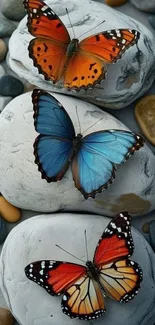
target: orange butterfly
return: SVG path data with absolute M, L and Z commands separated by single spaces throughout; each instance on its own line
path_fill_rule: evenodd
M 29 56 L 33 59 L 34 65 L 38 68 L 39 72 L 44 75 L 46 80 L 52 80 L 54 84 L 61 80 L 63 77 L 63 86 L 69 90 L 75 89 L 73 90 L 87 89 L 96 85 L 103 79 L 105 78 L 106 70 L 105 63 L 115 63 L 129 47 L 137 43 L 140 36 L 139 32 L 135 30 L 125 29 L 116 29 L 102 32 L 84 39 L 80 42 L 76 38 L 71 40 L 68 31 L 60 19 L 50 7 L 40 0 L 24 0 L 24 6 L 28 14 L 28 22 L 27 24 L 29 32 L 35 37 L 37 37 L 30 41 L 29 48 Z
M 138 291 L 142 278 L 142 271 L 139 265 L 128 258 L 133 254 L 134 245 L 131 233 L 131 217 L 126 211 L 117 215 L 108 225 L 100 238 L 94 254 L 93 262 L 89 261 L 86 262 L 86 266 L 67 262 L 51 260 L 44 260 L 32 262 L 25 267 L 25 274 L 30 280 L 35 282 L 46 290 L 51 296 L 63 294 L 61 306 L 63 312 L 72 318 L 77 318 L 87 320 L 95 319 L 103 315 L 106 311 L 105 302 L 103 296 L 108 296 L 116 301 L 125 303 L 134 298 Z

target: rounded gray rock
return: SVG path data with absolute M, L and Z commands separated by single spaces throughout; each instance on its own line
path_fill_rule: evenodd
M 151 15 L 151 17 L 150 15 L 148 19 L 152 27 L 155 29 L 155 15 Z
M 26 15 L 22 0 L 3 0 L 2 5 L 2 12 L 6 18 L 17 21 L 19 21 Z
M 11 35 L 16 28 L 15 24 L 14 24 L 10 21 L 6 19 L 3 15 L 0 14 L 0 36 L 1 38 L 6 37 L 12 36 Z
M 23 92 L 24 87 L 21 81 L 18 79 L 10 75 L 5 75 L 0 78 L 0 95 L 3 96 L 10 96 L 15 97 L 19 95 Z
M 153 13 L 155 13 L 155 0 L 130 0 L 131 4 L 135 6 L 137 9 L 148 12 Z

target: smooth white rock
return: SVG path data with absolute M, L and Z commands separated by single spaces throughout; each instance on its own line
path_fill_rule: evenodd
M 54 85 L 49 81 L 45 81 L 43 76 L 38 73 L 38 69 L 33 66 L 33 61 L 29 57 L 28 50 L 27 50 L 29 42 L 33 37 L 28 32 L 26 25 L 27 17 L 22 20 L 17 29 L 13 34 L 10 40 L 9 45 L 10 52 L 9 63 L 12 69 L 21 77 L 25 78 L 31 83 L 43 89 L 51 91 L 52 90 L 70 95 L 74 95 L 105 107 L 113 109 L 117 109 L 125 107 L 148 90 L 154 80 L 155 72 L 155 58 L 154 37 L 150 31 L 143 25 L 139 22 L 109 7 L 95 1 L 84 0 L 78 1 L 74 0 L 70 1 L 66 0 L 47 0 L 46 3 L 51 6 L 54 11 L 58 14 L 69 30 L 71 37 L 73 37 L 73 35 L 65 8 L 67 7 L 69 14 L 75 32 L 76 38 L 88 31 L 88 32 L 84 37 L 110 29 L 125 28 L 136 29 L 140 31 L 141 36 L 137 46 L 135 45 L 128 50 L 116 64 L 111 64 L 107 65 L 107 70 L 108 72 L 107 79 L 93 89 L 86 92 L 70 92 L 62 88 L 61 84 Z M 104 20 L 106 20 L 101 26 L 95 27 Z
M 4 244 L 1 256 L 0 267 L 0 285 L 8 306 L 13 314 L 21 325 L 52 325 L 62 325 L 76 325 L 85 324 L 85 322 L 75 319 L 74 320 L 63 314 L 61 310 L 61 297 L 52 297 L 46 291 L 26 277 L 24 271 L 25 266 L 30 263 L 39 260 L 51 259 L 56 260 L 72 262 L 80 264 L 80 262 L 55 246 L 57 244 L 76 256 L 87 261 L 84 236 L 85 228 L 87 232 L 88 250 L 90 260 L 92 260 L 94 252 L 100 236 L 110 220 L 102 216 L 93 215 L 67 214 L 69 213 L 61 214 L 43 215 L 35 217 L 21 223 L 11 231 Z M 92 325 L 99 324 L 112 325 L 110 324 L 121 325 L 153 325 L 155 317 L 154 303 L 155 299 L 155 256 L 149 244 L 135 228 L 131 228 L 135 246 L 135 250 L 131 259 L 136 262 L 141 266 L 143 273 L 143 281 L 138 294 L 132 301 L 126 304 L 120 304 L 109 298 L 105 300 L 107 310 L 106 314 L 98 320 L 93 320 L 87 323 Z
M 71 167 L 60 182 L 48 183 L 41 178 L 41 174 L 38 170 L 37 166 L 34 162 L 33 147 L 34 140 L 38 134 L 35 132 L 33 124 L 33 110 L 31 98 L 31 91 L 13 99 L 3 111 L 0 118 L 0 191 L 6 199 L 14 205 L 26 209 L 37 211 L 48 212 L 62 210 L 84 210 L 107 215 L 113 215 L 117 212 L 126 210 L 135 215 L 143 215 L 155 208 L 155 202 L 154 198 L 155 194 L 155 157 L 149 148 L 146 146 L 134 154 L 126 163 L 119 166 L 116 174 L 116 178 L 112 185 L 109 186 L 109 189 L 97 195 L 95 200 L 91 199 L 85 200 L 80 192 L 75 188 L 72 176 Z M 77 107 L 82 133 L 89 128 L 83 135 L 103 129 L 119 129 L 128 130 L 128 128 L 117 119 L 92 104 L 67 96 L 56 94 L 54 96 L 61 102 L 69 114 L 72 120 L 77 134 L 80 131 L 77 117 L 76 108 Z M 104 119 L 99 122 L 102 117 Z
M 0 96 L 0 112 L 2 112 L 2 111 L 7 104 L 12 100 L 12 97 L 8 97 L 10 96 L 6 97 Z
M 153 13 L 155 13 L 155 0 L 130 0 L 131 4 L 133 4 L 137 9 L 148 12 Z

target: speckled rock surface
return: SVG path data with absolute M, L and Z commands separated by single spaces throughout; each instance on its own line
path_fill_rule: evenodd
M 146 146 L 139 151 L 124 164 L 118 167 L 115 180 L 109 188 L 101 194 L 97 195 L 95 200 L 91 199 L 85 200 L 79 191 L 75 188 L 72 176 L 71 169 L 69 168 L 61 182 L 53 183 L 47 183 L 46 180 L 41 179 L 41 175 L 34 161 L 33 148 L 33 143 L 37 134 L 34 129 L 33 122 L 33 115 L 31 97 L 31 92 L 18 97 L 9 103 L 0 116 L 0 191 L 5 198 L 12 204 L 25 209 L 47 212 L 61 210 L 82 210 L 93 211 L 97 213 L 103 213 L 107 215 L 113 215 L 117 212 L 127 210 L 133 214 L 138 215 L 144 214 L 155 208 L 155 203 L 154 199 L 155 191 L 155 158 L 150 149 Z M 76 132 L 79 133 L 79 128 L 76 111 L 77 106 L 81 127 L 82 134 L 89 126 L 91 127 L 85 134 L 103 129 L 127 129 L 122 123 L 111 115 L 99 109 L 98 107 L 86 102 L 67 96 L 55 94 L 55 96 L 63 105 L 68 112 L 74 124 Z M 98 122 L 92 127 L 95 122 Z M 102 118 L 100 122 L 97 121 Z
M 25 266 L 31 262 L 44 259 L 65 260 L 69 262 L 80 263 L 54 245 L 57 244 L 76 256 L 86 258 L 84 239 L 84 230 L 87 229 L 87 236 L 89 256 L 92 261 L 95 248 L 100 236 L 110 220 L 102 216 L 73 214 L 57 214 L 37 216 L 26 221 L 17 226 L 8 236 L 3 248 L 1 256 L 0 268 L 1 272 L 0 278 L 1 288 L 7 303 L 13 314 L 21 325 L 52 325 L 84 324 L 84 321 L 74 320 L 70 319 L 61 312 L 61 298 L 51 296 L 44 290 L 26 278 L 24 271 Z M 153 325 L 155 317 L 154 300 L 155 302 L 155 283 L 154 279 L 155 273 L 155 256 L 149 245 L 141 234 L 136 230 L 132 228 L 132 233 L 135 246 L 135 250 L 132 259 L 140 264 L 143 271 L 143 281 L 137 297 L 128 304 L 120 304 L 110 299 L 106 299 L 106 305 L 107 311 L 105 315 L 96 321 L 92 320 L 89 324 L 102 324 L 109 325 L 113 324 L 118 325 L 138 325 Z
M 46 0 L 47 4 L 51 5 L 53 10 L 57 13 L 68 28 L 72 38 L 71 28 L 69 28 L 69 24 L 65 9 L 67 6 L 74 30 L 77 37 L 87 31 L 86 37 L 93 33 L 89 30 L 94 26 L 93 34 L 95 33 L 115 28 L 125 28 L 136 29 L 140 31 L 141 36 L 137 46 L 136 45 L 130 48 L 116 64 L 107 66 L 108 76 L 99 86 L 96 86 L 94 90 L 89 90 L 83 93 L 81 92 L 76 94 L 76 96 L 86 99 L 99 105 L 113 109 L 121 108 L 127 106 L 134 100 L 145 92 L 151 85 L 154 79 L 155 73 L 155 59 L 154 38 L 150 31 L 143 25 L 137 21 L 120 13 L 109 7 L 94 1 L 82 0 L 78 2 L 75 0 L 70 1 L 66 0 L 60 0 L 59 2 L 56 0 Z M 50 81 L 44 81 L 44 77 L 38 74 L 38 69 L 33 66 L 33 62 L 29 57 L 27 48 L 32 36 L 28 33 L 26 25 L 27 18 L 24 18 L 19 25 L 17 29 L 11 37 L 9 46 L 10 52 L 9 64 L 14 71 L 20 76 L 25 78 L 31 83 L 36 85 L 45 90 L 52 90 L 63 93 L 66 92 L 70 95 L 75 95 L 75 93 L 64 90 L 60 84 L 53 86 Z M 103 24 L 95 28 L 101 21 L 106 20 Z

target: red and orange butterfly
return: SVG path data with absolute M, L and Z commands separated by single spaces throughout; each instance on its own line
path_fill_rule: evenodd
M 24 0 L 24 6 L 28 14 L 28 21 L 27 25 L 29 31 L 35 38 L 31 40 L 28 48 L 29 50 L 29 56 L 33 59 L 34 65 L 38 68 L 39 72 L 44 75 L 46 80 L 52 80 L 54 84 L 63 79 L 63 86 L 69 90 L 75 89 L 73 90 L 87 89 L 96 85 L 103 79 L 105 78 L 106 70 L 105 63 L 113 63 L 117 61 L 128 48 L 136 43 L 140 37 L 140 33 L 136 30 L 124 29 L 115 29 L 107 31 L 85 38 L 80 43 L 78 39 L 71 39 L 66 28 L 60 19 L 50 7 L 40 0 Z
M 46 260 L 33 262 L 26 266 L 25 273 L 28 278 L 44 288 L 50 295 L 58 295 L 63 294 L 62 301 L 62 311 L 70 317 L 88 320 L 97 318 L 103 315 L 106 310 L 103 296 L 107 295 L 115 300 L 119 302 L 127 302 L 132 299 L 137 294 L 142 278 L 142 272 L 140 266 L 135 262 L 128 259 L 133 253 L 134 246 L 131 231 L 131 217 L 126 211 L 117 215 L 108 225 L 104 231 L 99 241 L 94 254 L 93 262 L 87 261 L 85 266 L 73 263 L 50 260 Z

